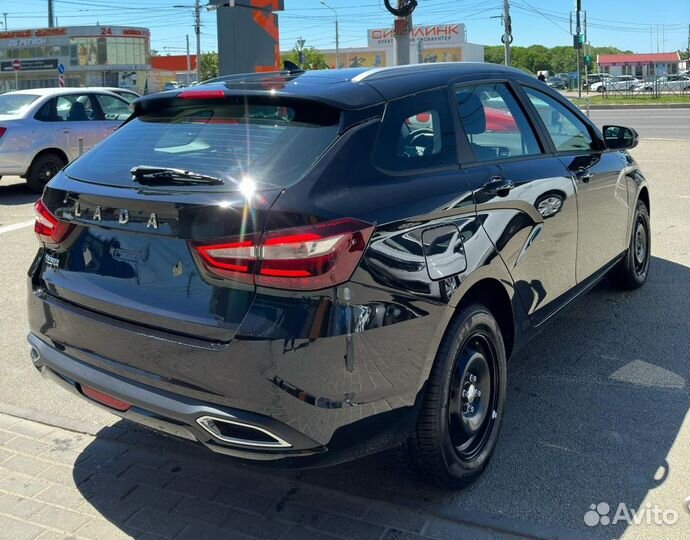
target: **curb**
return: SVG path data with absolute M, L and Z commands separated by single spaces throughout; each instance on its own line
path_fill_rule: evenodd
M 653 109 L 690 109 L 690 103 L 686 104 L 682 103 L 680 104 L 623 104 L 619 105 L 593 104 L 589 106 L 589 110 L 632 110 L 636 109 L 640 110 Z M 581 109 L 585 109 L 587 105 L 580 105 L 574 104 Z
M 381 505 L 415 512 L 431 521 L 443 522 L 460 527 L 470 527 L 488 530 L 490 534 L 511 535 L 517 539 L 542 540 L 581 540 L 588 537 L 586 534 L 544 525 L 535 524 L 517 519 L 478 511 L 472 511 L 472 516 L 461 519 L 420 509 L 402 504 L 364 497 L 297 480 L 290 479 L 289 482 L 323 492 L 325 496 L 338 497 L 360 501 L 366 501 L 368 505 Z M 99 433 L 105 426 L 54 415 L 18 406 L 0 402 L 0 413 L 26 420 L 73 432 L 106 439 L 115 438 Z M 266 470 L 256 473 L 270 475 L 270 471 Z

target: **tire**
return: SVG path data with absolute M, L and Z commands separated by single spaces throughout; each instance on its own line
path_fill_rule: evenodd
M 603 86 L 601 86 L 597 88 L 597 91 L 600 93 L 604 93 L 606 90 L 607 89 Z
M 487 466 L 496 446 L 505 403 L 506 385 L 506 357 L 504 344 L 499 326 L 489 310 L 481 304 L 474 303 L 462 308 L 456 315 L 441 343 L 429 378 L 415 432 L 411 435 L 402 451 L 414 470 L 419 471 L 425 479 L 444 489 L 461 489 L 476 480 Z
M 43 189 L 48 182 L 53 177 L 66 165 L 66 161 L 59 154 L 52 152 L 47 152 L 35 157 L 30 167 L 26 177 L 27 183 L 30 190 L 37 193 L 42 193 Z
M 648 276 L 651 259 L 651 231 L 649 213 L 647 206 L 643 201 L 638 200 L 636 207 L 628 248 L 624 257 L 611 271 L 609 275 L 612 284 L 618 288 L 625 290 L 633 290 L 639 288 L 645 283 Z

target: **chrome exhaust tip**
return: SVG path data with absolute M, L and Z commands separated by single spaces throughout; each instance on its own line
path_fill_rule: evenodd
M 39 361 L 41 356 L 39 352 L 35 347 L 31 347 L 30 351 L 30 355 L 33 362 L 35 363 Z
M 201 416 L 195 420 L 203 429 L 212 435 L 215 439 L 230 444 L 253 447 L 270 448 L 290 448 L 292 445 L 267 429 L 231 419 L 208 416 Z

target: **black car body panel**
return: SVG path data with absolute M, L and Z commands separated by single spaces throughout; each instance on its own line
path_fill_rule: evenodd
M 648 196 L 644 178 L 627 152 L 606 150 L 601 134 L 577 109 L 563 105 L 588 128 L 596 146 L 589 151 L 564 152 L 555 149 L 539 109 L 531 106 L 523 88 L 531 86 L 563 104 L 560 95 L 515 70 L 481 64 L 441 64 L 431 67 L 235 77 L 196 87 L 194 91 L 221 91 L 223 96 L 274 99 L 278 103 L 320 103 L 341 110 L 337 137 L 296 180 L 283 185 L 260 184 L 250 197 L 240 191 L 107 185 L 79 177 L 79 159 L 47 185 L 43 200 L 50 213 L 73 228 L 60 245 L 43 245 L 29 273 L 29 337 L 35 366 L 82 395 L 84 386 L 131 405 L 121 415 L 171 433 L 199 440 L 214 450 L 241 458 L 307 464 L 354 457 L 399 444 L 412 430 L 437 350 L 458 305 L 472 297 L 494 309 L 509 354 L 525 344 L 543 322 L 598 279 L 625 252 L 635 200 Z M 229 281 L 210 272 L 195 250 L 195 243 L 240 236 L 260 239 L 273 232 L 332 222 L 344 218 L 376 226 L 348 280 L 317 290 L 292 290 L 251 282 Z M 481 159 L 472 134 L 455 110 L 466 85 L 482 82 L 501 86 L 502 96 L 513 96 L 541 151 L 535 154 L 506 160 L 497 147 L 495 160 Z M 266 430 L 288 446 L 229 443 L 202 427 L 197 420 L 205 414 Z M 442 122 L 442 132 L 418 155 L 389 156 L 387 121 L 410 114 L 409 137 L 429 137 L 429 123 Z M 133 119 L 174 103 L 181 91 L 137 99 Z M 397 166 L 408 157 L 415 166 Z

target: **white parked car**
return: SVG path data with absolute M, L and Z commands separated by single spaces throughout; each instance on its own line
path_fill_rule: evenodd
M 119 127 L 131 114 L 128 102 L 120 96 L 105 90 L 78 88 L 44 88 L 11 92 L 0 95 L 0 178 L 4 175 L 17 175 L 26 179 L 31 190 L 41 192 L 45 184 L 66 164 L 78 157 L 80 150 L 87 151 Z
M 108 91 L 120 96 L 124 99 L 129 103 L 131 103 L 142 96 L 135 91 L 130 89 L 125 88 L 111 87 L 91 87 L 90 90 L 103 90 Z
M 632 76 L 626 75 L 621 76 L 614 76 L 606 78 L 599 82 L 594 83 L 590 87 L 590 91 L 598 92 L 602 93 L 608 91 L 622 91 L 633 90 L 635 86 L 643 82 Z
M 635 86 L 635 91 L 653 91 L 658 89 L 660 91 L 675 91 L 677 92 L 690 91 L 690 77 L 685 75 L 669 75 L 660 77 L 655 81 L 645 81 Z

